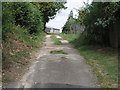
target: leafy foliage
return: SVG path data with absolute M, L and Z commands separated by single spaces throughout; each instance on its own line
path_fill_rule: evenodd
M 41 12 L 43 17 L 44 27 L 45 29 L 45 25 L 47 21 L 48 23 L 49 19 L 53 19 L 57 13 L 60 9 L 65 9 L 67 8 L 63 5 L 67 2 L 39 2 L 35 3 L 37 2 L 32 2 L 34 5 L 38 7 Z
M 33 4 L 37 6 L 42 13 L 42 14 L 44 17 L 44 21 L 47 22 L 50 20 L 48 19 L 53 19 L 58 11 L 61 9 L 66 9 L 65 5 L 64 7 L 65 2 L 37 2 L 39 3 L 33 2 Z
M 8 31 L 12 31 L 13 30 L 8 28 L 10 28 L 12 24 L 19 25 L 22 27 L 26 28 L 30 34 L 34 34 L 41 33 L 43 30 L 44 32 L 46 22 L 50 21 L 48 20 L 54 17 L 59 10 L 63 8 L 65 9 L 64 4 L 66 3 L 60 2 L 61 3 L 55 2 L 27 2 L 5 2 L 1 3 L 3 4 L 3 31 L 4 29 L 3 33 L 4 37 L 5 35 Z
M 85 26 L 85 28 L 81 35 L 87 44 L 97 44 L 101 45 L 117 47 L 118 46 L 117 44 L 118 40 L 117 42 L 118 35 L 115 33 L 118 33 L 119 30 L 118 29 L 120 25 L 119 26 L 120 20 L 120 15 L 119 17 L 120 11 L 120 2 L 92 2 L 92 4 L 91 5 L 87 4 L 86 3 L 86 7 L 83 8 L 78 10 L 79 15 L 77 19 L 78 20 L 71 21 L 68 17 L 68 20 L 64 26 L 63 28 L 63 32 L 71 31 L 70 30 L 71 25 L 77 24 L 78 23 L 84 26 Z M 117 37 L 114 37 L 115 36 Z
M 13 6 L 15 15 L 13 16 L 15 16 L 16 24 L 20 25 L 29 29 L 29 32 L 30 34 L 39 32 L 43 30 L 43 22 L 42 18 L 43 18 L 41 14 L 41 13 L 38 8 L 31 3 L 27 2 L 25 3 L 19 2 L 21 3 L 15 3 Z
M 119 3 L 107 2 L 104 3 L 100 2 L 94 2 L 90 5 L 87 5 L 86 8 L 83 9 L 79 11 L 79 19 L 81 23 L 85 25 L 86 28 L 85 29 L 83 33 L 84 36 L 86 40 L 90 43 L 95 43 L 107 45 L 110 45 L 110 38 L 109 36 L 111 25 L 114 26 L 114 25 L 117 21 L 119 18 L 118 14 L 120 9 L 120 3 L 118 2 Z

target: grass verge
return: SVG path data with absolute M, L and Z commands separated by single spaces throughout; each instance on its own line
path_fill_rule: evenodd
M 62 44 L 61 41 L 60 41 L 55 37 L 57 36 L 52 35 L 51 38 L 54 42 L 55 45 L 61 45 Z
M 117 88 L 118 86 L 118 59 L 117 55 L 118 57 L 116 50 L 113 49 L 109 47 L 104 47 L 93 45 L 86 45 L 82 43 L 85 42 L 81 40 L 79 36 L 78 40 L 73 33 L 73 35 L 67 34 L 61 34 L 60 36 L 67 40 L 75 45 L 75 47 L 79 52 L 85 59 L 86 63 L 87 63 L 91 66 L 92 70 L 96 75 L 98 79 L 98 80 L 97 84 L 101 86 L 99 87 L 106 88 Z M 73 38 L 68 38 L 71 36 Z
M 70 42 L 71 42 L 77 38 L 78 36 L 78 34 L 65 34 L 62 33 L 58 35 L 60 36 L 64 39 L 69 41 Z
M 54 50 L 49 52 L 52 54 L 67 54 L 69 53 L 62 51 L 64 50 Z

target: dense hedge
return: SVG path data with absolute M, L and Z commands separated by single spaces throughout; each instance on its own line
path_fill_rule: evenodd
M 84 14 L 83 19 L 83 23 L 86 27 L 84 33 L 84 35 L 88 41 L 89 39 L 90 43 L 91 41 L 95 43 L 96 41 L 96 43 L 100 43 L 109 44 L 109 39 L 110 25 L 115 23 L 118 17 L 116 17 L 114 13 L 115 13 L 119 12 L 116 10 L 120 8 L 118 7 L 114 7 L 117 5 L 119 5 L 119 3 L 106 3 L 98 2 L 100 3 L 96 2 L 98 3 L 91 3 L 93 4 L 86 6 L 88 7 L 83 10 Z
M 80 11 L 80 20 L 84 21 L 81 23 L 85 25 L 85 28 L 86 26 L 84 33 L 83 31 L 83 35 L 84 35 L 86 40 L 90 43 L 94 43 L 94 44 L 96 43 L 101 45 L 105 45 L 109 46 L 118 47 L 117 43 L 119 42 L 115 40 L 118 38 L 117 34 L 119 30 L 117 28 L 119 27 L 118 22 L 120 19 L 119 12 L 120 14 L 120 2 L 103 2 L 105 3 L 101 2 L 94 2 L 90 5 L 87 5 L 87 7 Z M 113 37 L 117 36 L 116 37 L 116 38 Z
M 17 3 L 3 3 L 3 31 L 4 29 L 3 34 L 4 36 L 7 31 L 8 33 L 8 29 L 10 31 L 8 28 L 12 27 L 10 26 L 11 24 L 20 25 L 22 27 L 27 28 L 29 33 L 31 34 L 41 32 L 43 29 L 43 15 L 42 17 L 41 13 L 37 7 L 31 3 L 27 2 L 26 3 L 21 2 Z
M 40 11 L 39 10 L 36 6 L 31 3 L 27 2 L 25 3 L 20 3 L 14 4 L 13 9 L 14 7 L 15 16 L 14 14 L 15 18 L 16 24 L 18 24 L 27 28 L 28 28 L 30 33 L 34 33 L 42 31 L 43 27 L 43 23 L 42 18 L 43 18 Z

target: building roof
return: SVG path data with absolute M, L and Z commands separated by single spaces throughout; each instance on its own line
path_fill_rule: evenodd
M 51 28 L 56 30 L 60 30 L 61 29 L 50 27 L 45 27 L 47 28 Z

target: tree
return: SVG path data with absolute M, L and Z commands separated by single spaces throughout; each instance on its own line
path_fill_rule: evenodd
M 85 29 L 83 33 L 84 36 L 87 41 L 87 42 L 92 43 L 96 44 L 95 43 L 102 45 L 110 45 L 111 42 L 110 37 L 111 28 L 115 26 L 115 24 L 119 19 L 120 18 L 118 14 L 119 12 L 120 14 L 120 2 L 94 2 L 90 5 L 87 5 L 86 7 L 79 11 L 79 19 L 80 23 L 81 23 L 85 25 Z M 114 31 L 116 31 L 115 29 Z
M 70 33 L 71 29 L 71 27 L 74 23 L 75 24 L 76 21 L 73 17 L 73 11 L 71 11 L 68 18 L 66 23 L 63 28 L 62 32 L 66 33 Z
M 49 20 L 50 19 L 54 18 L 57 12 L 61 9 L 65 9 L 64 4 L 66 3 L 64 2 L 16 2 L 18 3 L 13 2 L 11 3 L 3 3 L 3 13 L 6 18 L 7 18 L 9 19 L 5 19 L 5 17 L 4 17 L 3 18 L 3 23 L 5 22 L 7 23 L 3 25 L 8 25 L 6 24 L 8 24 L 8 20 L 14 24 L 16 25 L 20 25 L 22 27 L 27 28 L 28 32 L 31 34 L 36 34 L 41 32 L 45 30 L 45 25 Z M 9 29 L 6 28 L 6 26 L 5 27 L 3 26 L 4 30 L 4 32 L 8 31 Z
M 42 14 L 44 23 L 44 27 L 45 29 L 45 24 L 50 20 L 48 19 L 53 19 L 58 11 L 61 9 L 65 9 L 67 8 L 63 5 L 67 2 L 36 2 L 38 3 L 34 2 L 32 3 L 37 6 Z

